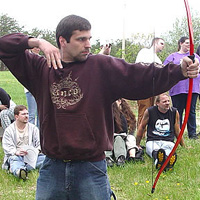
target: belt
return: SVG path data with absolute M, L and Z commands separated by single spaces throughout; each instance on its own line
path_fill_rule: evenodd
M 71 162 L 73 160 L 63 160 L 63 162 Z

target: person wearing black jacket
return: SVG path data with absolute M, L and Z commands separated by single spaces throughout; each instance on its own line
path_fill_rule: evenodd
M 0 88 L 0 117 L 1 125 L 4 130 L 12 123 L 13 120 L 14 122 L 14 109 L 16 105 L 11 99 L 10 95 L 2 88 Z
M 136 145 L 136 140 L 134 136 L 134 134 L 136 127 L 136 118 L 130 107 L 128 103 L 125 99 L 121 98 L 114 102 L 112 106 L 113 107 L 114 123 L 114 141 L 113 150 L 111 151 L 105 151 L 106 157 L 107 166 L 112 167 L 115 162 L 113 161 L 116 161 L 116 165 L 118 166 L 122 166 L 126 163 L 125 162 L 126 159 L 130 160 L 134 160 L 136 155 L 136 152 L 138 149 Z

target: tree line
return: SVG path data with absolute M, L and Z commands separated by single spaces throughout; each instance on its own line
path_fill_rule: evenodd
M 125 44 L 126 48 L 124 53 L 122 47 L 122 39 L 118 39 L 112 42 L 112 48 L 111 55 L 115 57 L 121 58 L 123 54 L 126 61 L 130 63 L 135 62 L 136 57 L 140 49 L 146 47 L 150 47 L 151 42 L 154 37 L 154 32 L 147 35 L 138 33 L 132 35 L 131 38 L 126 38 Z M 19 24 L 15 19 L 10 17 L 6 14 L 2 14 L 0 17 L 0 36 L 12 33 L 19 32 L 35 37 L 39 37 L 44 39 L 56 46 L 55 31 L 49 30 L 41 30 L 36 27 L 29 31 L 25 30 L 24 26 L 19 25 Z M 163 62 L 167 56 L 173 52 L 177 52 L 177 43 L 181 36 L 188 36 L 188 29 L 187 18 L 183 17 L 182 19 L 176 19 L 174 23 L 172 29 L 164 33 L 159 36 L 165 40 L 165 47 L 163 51 L 159 55 L 159 56 Z M 200 15 L 196 12 L 192 17 L 193 30 L 194 34 L 194 41 L 195 51 L 200 42 Z M 98 53 L 100 50 L 100 40 L 98 39 L 93 45 L 92 43 L 91 52 L 94 53 Z M 0 71 L 7 70 L 6 66 L 0 61 Z

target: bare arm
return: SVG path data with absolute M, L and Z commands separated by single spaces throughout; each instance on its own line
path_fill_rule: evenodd
M 176 138 L 178 138 L 180 131 L 180 123 L 179 114 L 177 110 L 176 112 L 176 116 L 174 128 L 175 128 L 175 134 Z M 183 146 L 185 146 L 183 138 L 183 136 L 180 141 L 180 145 Z
M 148 123 L 149 119 L 149 114 L 147 108 L 144 113 L 144 115 L 140 124 L 138 128 L 136 139 L 136 144 L 139 148 L 140 147 L 140 143 L 142 139 L 143 135 L 143 132 Z
M 7 105 L 0 105 L 0 111 L 7 109 L 8 109 Z
M 52 64 L 55 69 L 60 68 L 62 68 L 60 52 L 58 48 L 57 48 L 47 41 L 43 39 L 31 38 L 29 38 L 28 43 L 29 47 L 34 48 L 32 47 L 37 47 L 41 49 L 45 55 L 45 58 L 46 56 L 48 66 L 51 67 Z

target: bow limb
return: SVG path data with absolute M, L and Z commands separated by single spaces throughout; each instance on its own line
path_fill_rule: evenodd
M 178 137 L 176 142 L 171 152 L 163 164 L 158 173 L 155 180 L 153 185 L 152 188 L 151 193 L 154 193 L 157 182 L 161 174 L 167 165 L 170 159 L 174 154 L 180 142 L 184 132 L 185 128 L 186 125 L 188 120 L 190 110 L 192 95 L 193 81 L 194 80 L 190 78 L 189 81 L 189 88 L 188 92 L 187 103 L 186 107 L 184 120 L 182 125 L 181 130 Z M 188 2 L 188 0 L 184 0 L 185 5 L 186 9 L 188 24 L 189 31 L 190 47 L 190 55 L 192 56 L 194 53 L 194 43 L 193 34 L 192 21 L 189 7 Z

